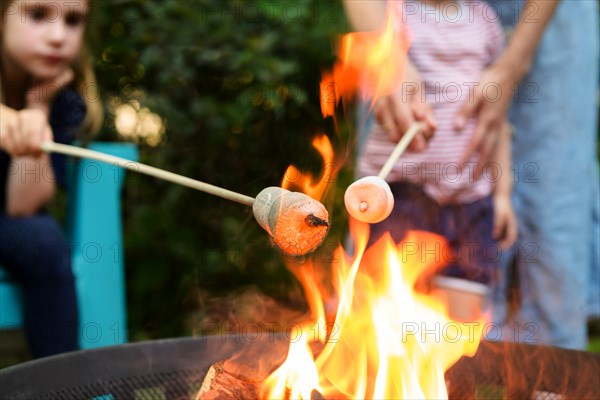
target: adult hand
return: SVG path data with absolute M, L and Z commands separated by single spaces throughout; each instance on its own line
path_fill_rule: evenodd
M 465 104 L 455 120 L 455 130 L 462 131 L 470 118 L 478 118 L 475 132 L 461 160 L 461 164 L 466 163 L 475 151 L 480 152 L 473 178 L 477 179 L 486 165 L 490 161 L 507 117 L 508 109 L 512 100 L 518 74 L 518 68 L 501 59 L 487 68 L 482 75 L 477 85 L 471 87 L 472 91 L 469 95 L 469 99 Z
M 397 142 L 415 121 L 422 122 L 423 127 L 411 142 L 408 147 L 412 151 L 421 151 L 425 149 L 427 145 L 427 141 L 433 136 L 436 128 L 436 122 L 431 108 L 421 95 L 422 82 L 417 69 L 408 61 L 405 76 L 405 81 L 402 86 L 402 90 L 391 95 L 380 98 L 375 105 L 374 111 L 376 120 L 384 129 L 392 140 Z

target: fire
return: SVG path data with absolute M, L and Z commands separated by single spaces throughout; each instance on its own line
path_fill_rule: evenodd
M 321 177 L 316 179 L 308 174 L 303 173 L 299 169 L 292 165 L 289 166 L 285 173 L 281 187 L 293 191 L 300 191 L 317 200 L 321 200 L 328 186 L 333 180 L 337 172 L 334 161 L 334 152 L 329 138 L 324 134 L 315 137 L 312 142 L 313 147 L 320 153 L 323 158 L 325 168 Z
M 391 94 L 399 88 L 403 80 L 406 57 L 410 41 L 407 29 L 400 23 L 401 17 L 398 13 L 401 8 L 396 5 L 392 8 L 391 1 L 382 30 L 371 32 L 354 32 L 342 36 L 339 46 L 337 60 L 332 71 L 323 73 L 320 89 L 321 109 L 324 117 L 334 116 L 336 106 L 341 98 L 352 99 L 355 94 L 360 92 L 363 99 L 371 99 L 372 107 L 378 98 Z
M 463 355 L 472 355 L 476 352 L 483 329 L 483 321 L 463 323 L 450 319 L 442 303 L 416 290 L 420 279 L 434 272 L 446 263 L 438 250 L 446 244 L 440 236 L 424 232 L 412 232 L 397 246 L 387 234 L 365 252 L 368 235 L 368 226 L 353 222 L 352 231 L 357 249 L 354 257 L 350 258 L 340 246 L 334 259 L 338 260 L 336 285 L 339 302 L 335 323 L 331 325 L 323 344 L 317 348 L 309 346 L 310 341 L 316 342 L 314 335 L 314 321 L 305 325 L 297 342 L 291 344 L 287 360 L 265 381 L 262 394 L 264 398 L 299 398 L 308 399 L 314 390 L 327 398 L 447 398 L 444 372 Z M 304 287 L 313 286 L 309 292 L 311 309 L 315 312 L 317 326 L 323 327 L 321 293 L 313 288 L 319 285 L 305 275 L 303 281 Z M 310 265 L 302 267 L 305 271 L 311 269 Z

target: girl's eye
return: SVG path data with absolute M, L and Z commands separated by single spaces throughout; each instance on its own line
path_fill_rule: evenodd
M 67 25 L 73 26 L 77 26 L 80 25 L 84 23 L 85 19 L 84 15 L 80 13 L 68 13 L 65 19 Z
M 35 9 L 30 11 L 29 13 L 29 17 L 33 19 L 36 22 L 42 21 L 46 16 L 46 15 L 45 11 L 40 8 L 38 8 L 36 7 Z

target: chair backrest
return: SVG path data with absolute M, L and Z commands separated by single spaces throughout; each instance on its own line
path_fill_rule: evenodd
M 67 236 L 72 246 L 73 262 L 80 318 L 80 345 L 82 349 L 93 348 L 126 342 L 127 334 L 124 269 L 120 195 L 125 177 L 124 170 L 120 167 L 91 160 L 84 159 L 68 161 L 66 183 L 68 188 L 69 198 L 67 225 Z M 20 287 L 10 281 L 10 277 L 0 266 L 0 329 L 16 328 L 23 325 Z M 90 149 L 99 151 L 135 161 L 138 157 L 136 145 L 127 143 L 106 143 L 94 142 L 89 145 Z
M 75 275 L 80 317 L 80 345 L 82 349 L 118 344 L 127 341 L 125 286 L 120 195 L 126 172 L 120 167 L 83 158 L 75 164 L 74 174 L 69 174 L 73 185 L 69 190 L 70 202 L 67 233 L 73 247 L 73 270 Z M 90 149 L 132 160 L 137 160 L 137 148 L 134 144 L 112 143 L 90 143 Z
M 23 323 L 23 315 L 21 299 L 21 288 L 13 283 L 10 274 L 0 266 L 0 329 L 13 329 L 21 327 Z

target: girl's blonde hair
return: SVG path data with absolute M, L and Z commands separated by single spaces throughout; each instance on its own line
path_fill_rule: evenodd
M 85 40 L 79 55 L 72 66 L 74 73 L 74 79 L 72 84 L 81 96 L 87 108 L 85 119 L 80 129 L 80 133 L 91 136 L 97 133 L 102 126 L 104 114 L 93 67 L 93 60 L 88 50 L 87 45 Z M 9 7 L 15 0 L 0 0 L 0 25 L 1 27 Z M 4 99 L 1 72 L 0 74 L 0 102 Z M 89 0 L 88 13 L 93 12 L 93 0 Z M 86 26 L 86 36 L 89 31 Z

